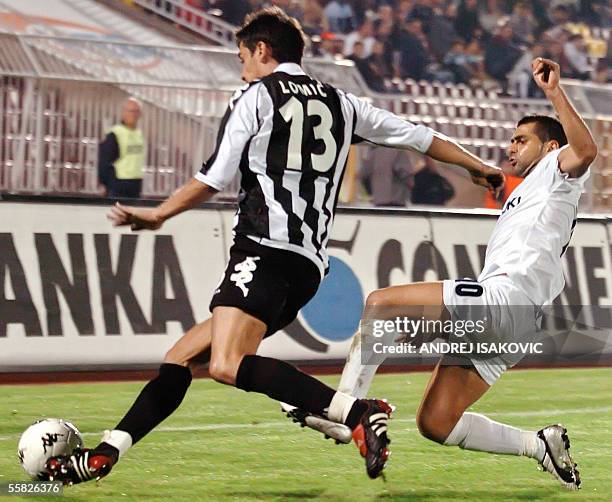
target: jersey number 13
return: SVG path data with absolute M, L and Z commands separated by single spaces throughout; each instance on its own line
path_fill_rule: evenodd
M 320 123 L 312 128 L 315 140 L 323 140 L 325 147 L 323 153 L 319 154 L 310 153 L 313 170 L 324 173 L 333 166 L 337 151 L 337 144 L 332 134 L 333 116 L 328 106 L 320 100 L 314 99 L 307 100 L 305 107 L 296 97 L 292 97 L 279 111 L 284 120 L 290 124 L 290 134 L 288 146 L 287 169 L 302 170 L 302 143 L 304 132 L 304 120 L 305 112 L 309 117 L 317 115 L 320 119 Z

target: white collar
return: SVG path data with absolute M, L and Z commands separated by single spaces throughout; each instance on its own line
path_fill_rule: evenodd
M 286 62 L 280 64 L 275 68 L 274 73 L 279 72 L 283 72 L 292 75 L 305 75 L 305 73 L 301 67 L 301 66 L 295 63 L 290 62 Z

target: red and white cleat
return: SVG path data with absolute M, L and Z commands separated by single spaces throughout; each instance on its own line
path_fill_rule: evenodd
M 93 480 L 98 480 L 108 475 L 112 469 L 113 461 L 110 457 L 102 454 L 96 454 L 94 450 L 82 449 L 77 449 L 70 455 L 52 457 L 47 461 L 46 470 L 50 481 L 60 481 L 65 485 L 71 485 Z
M 388 448 L 390 441 L 387 435 L 387 423 L 394 409 L 390 404 L 383 400 L 372 399 L 362 400 L 369 406 L 362 416 L 358 425 L 353 431 L 352 435 L 362 457 L 366 458 L 366 469 L 369 477 L 373 479 L 381 476 L 384 468 L 391 452 Z

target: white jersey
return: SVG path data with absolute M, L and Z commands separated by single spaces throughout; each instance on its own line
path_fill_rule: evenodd
M 484 267 L 478 279 L 482 281 L 495 275 L 506 274 L 527 296 L 533 303 L 540 306 L 551 303 L 561 292 L 565 284 L 562 265 L 562 256 L 570 240 L 573 229 L 576 223 L 578 202 L 585 183 L 589 176 L 589 171 L 579 178 L 572 178 L 559 170 L 558 157 L 564 147 L 547 154 L 532 170 L 525 179 L 512 193 L 505 204 L 488 244 Z

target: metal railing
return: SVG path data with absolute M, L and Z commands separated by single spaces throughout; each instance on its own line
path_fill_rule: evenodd
M 16 192 L 43 193 L 49 192 L 95 194 L 100 192 L 97 180 L 98 144 L 109 127 L 118 121 L 122 100 L 131 95 L 143 100 L 143 116 L 141 124 L 146 133 L 148 151 L 143 190 L 144 196 L 165 196 L 189 178 L 199 167 L 207 154 L 213 149 L 219 118 L 223 114 L 232 91 L 240 84 L 238 61 L 227 57 L 227 50 L 178 46 L 157 46 L 109 41 L 0 33 L 0 73 L 4 76 L 0 84 L 0 189 Z
M 199 117 L 155 106 L 155 96 L 162 102 L 170 92 L 177 99 L 200 101 L 205 99 L 200 90 L 148 87 L 143 89 L 130 85 L 131 93 L 112 85 L 99 83 L 12 77 L 1 79 L 0 88 L 0 190 L 33 193 L 100 194 L 97 176 L 98 144 L 110 127 L 118 122 L 122 102 L 130 95 L 147 95 L 151 101 L 143 101 L 143 113 L 140 125 L 146 133 L 147 152 L 143 190 L 143 196 L 156 197 L 166 196 L 189 179 L 202 163 L 207 152 L 213 151 L 219 119 L 213 116 Z
M 132 2 L 173 22 L 203 36 L 208 39 L 223 46 L 232 48 L 236 47 L 235 36 L 236 27 L 219 18 L 204 11 L 187 4 L 182 0 L 132 0 Z

